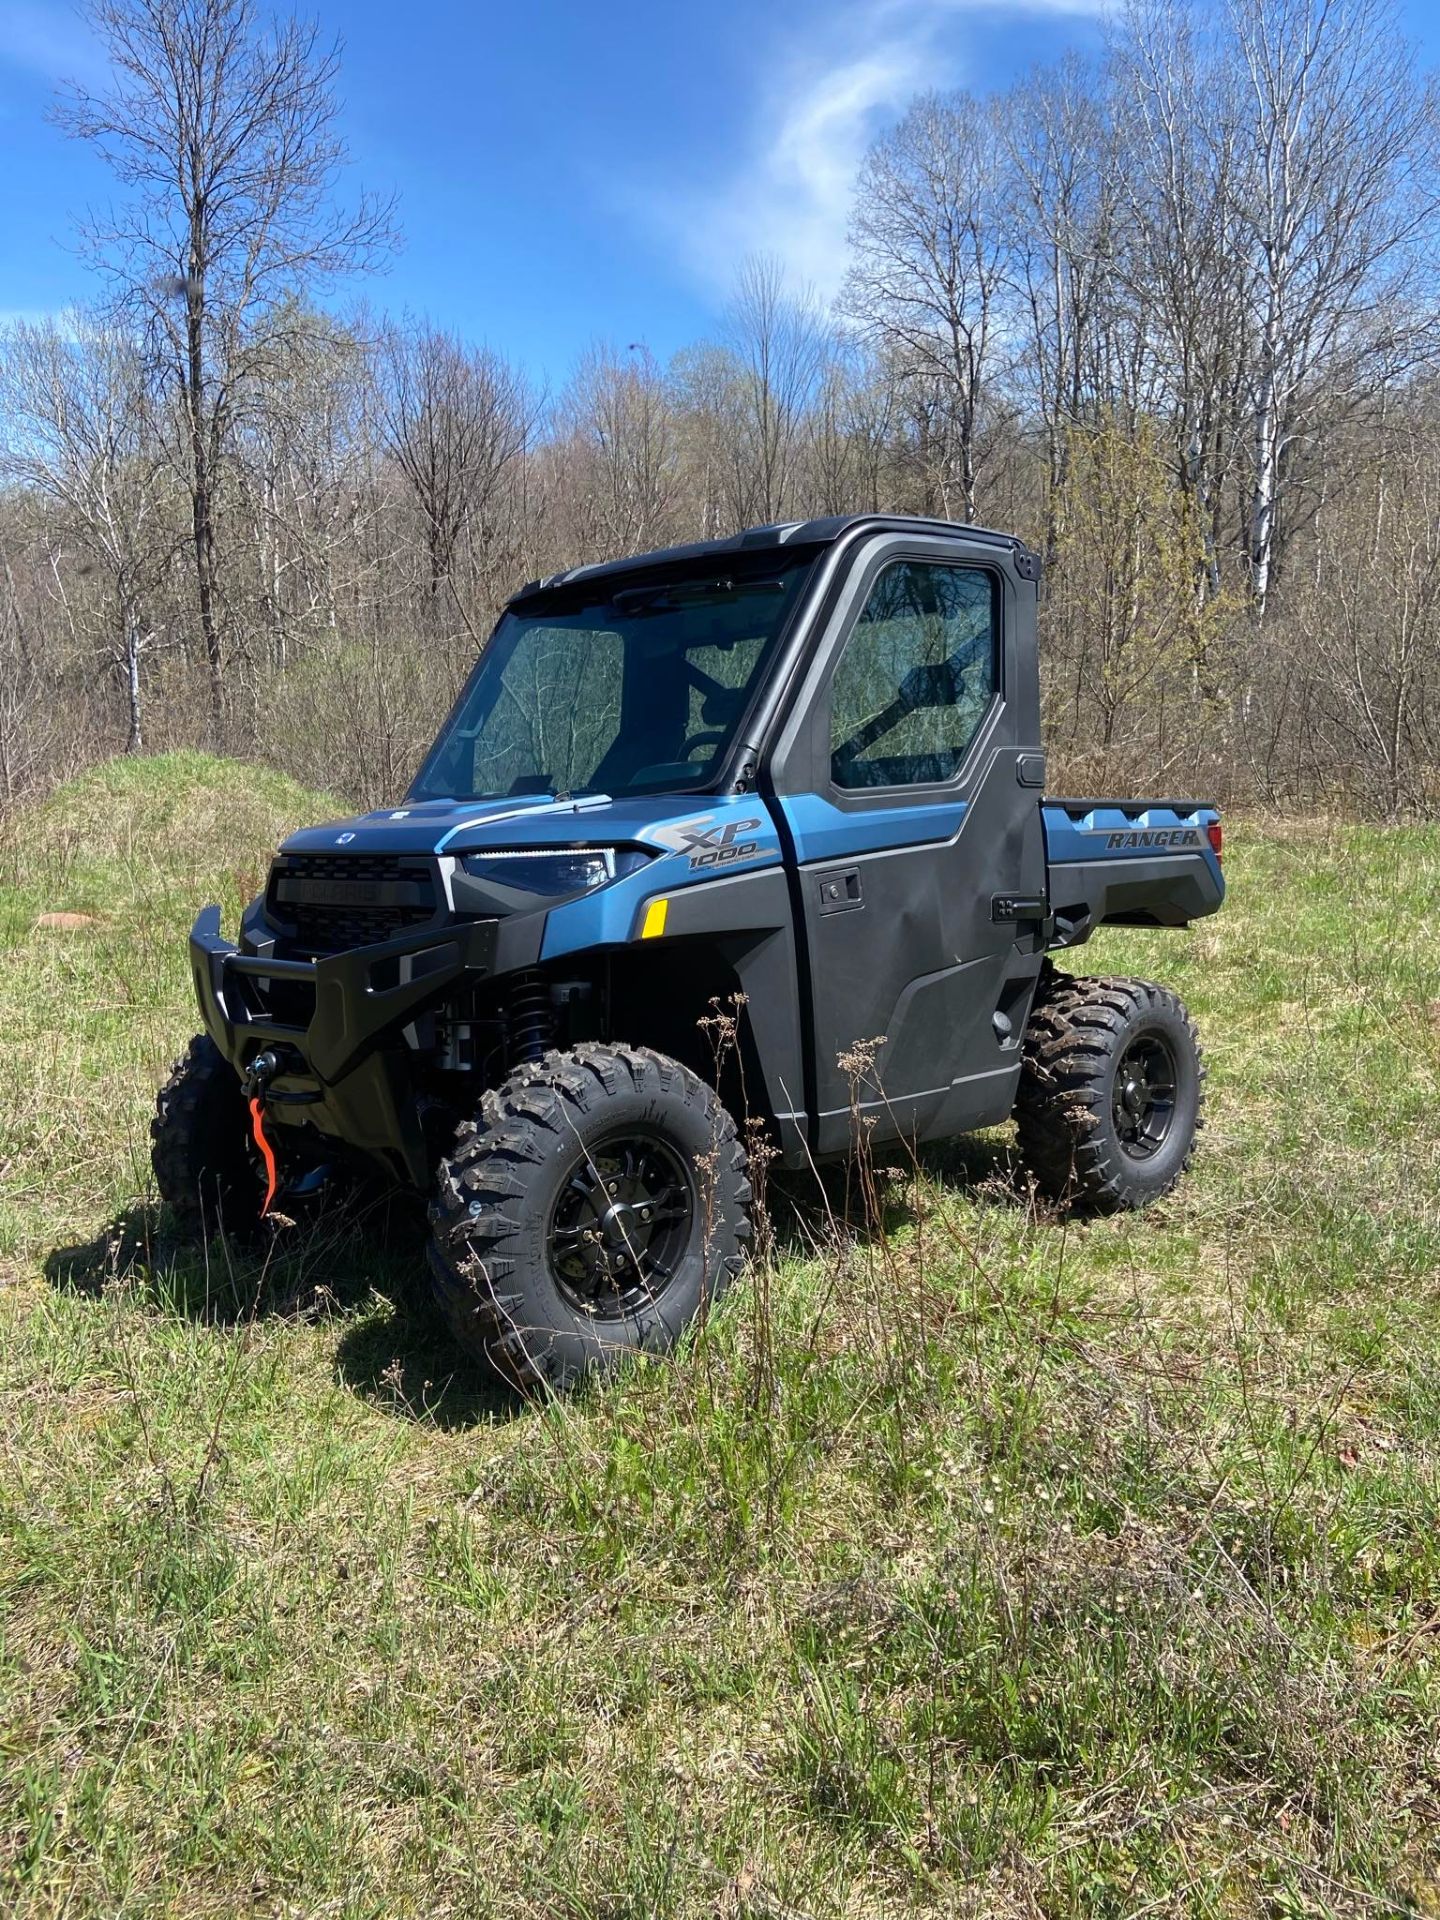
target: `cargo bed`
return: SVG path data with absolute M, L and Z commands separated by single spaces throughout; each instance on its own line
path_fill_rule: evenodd
M 1078 944 L 1099 924 L 1178 927 L 1216 910 L 1223 898 L 1220 815 L 1213 803 L 1185 800 L 1046 797 L 1042 804 L 1050 909 L 1055 922 L 1057 946 Z

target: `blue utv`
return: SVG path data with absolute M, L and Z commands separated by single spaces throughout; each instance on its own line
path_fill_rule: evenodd
M 746 1141 L 759 1138 L 794 1169 L 844 1156 L 862 1125 L 872 1143 L 929 1142 L 1016 1118 L 1021 1153 L 1044 1193 L 1093 1212 L 1137 1207 L 1171 1189 L 1191 1159 L 1201 1112 L 1203 1071 L 1193 1025 L 1174 994 L 1144 981 L 1063 974 L 1049 959 L 1105 924 L 1181 927 L 1221 905 L 1221 828 L 1215 807 L 1187 799 L 1046 799 L 1036 649 L 1039 559 L 1014 537 L 943 522 L 871 515 L 758 527 L 735 537 L 562 572 L 513 596 L 402 802 L 290 837 L 231 945 L 208 906 L 190 936 L 203 1029 L 161 1093 L 152 1130 L 157 1185 L 181 1225 L 252 1233 L 272 1205 L 295 1211 L 327 1183 L 359 1178 L 420 1193 L 431 1207 L 430 1274 L 458 1340 L 523 1387 L 564 1386 L 633 1350 L 663 1351 L 741 1269 L 751 1229 Z

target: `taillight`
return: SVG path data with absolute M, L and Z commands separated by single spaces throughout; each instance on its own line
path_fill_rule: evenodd
M 1218 861 L 1223 860 L 1223 828 L 1221 822 L 1215 821 L 1208 824 L 1206 830 L 1210 846 Z

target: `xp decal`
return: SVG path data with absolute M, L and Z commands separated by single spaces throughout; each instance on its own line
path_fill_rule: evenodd
M 765 824 L 760 818 L 749 818 L 727 822 L 723 825 L 712 824 L 717 816 L 708 814 L 654 830 L 654 837 L 675 851 L 687 854 L 690 870 L 732 865 L 755 857 L 761 850 L 759 842 L 751 837 L 762 830 Z

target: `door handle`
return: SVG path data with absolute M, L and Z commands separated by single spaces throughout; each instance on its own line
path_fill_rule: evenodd
M 1043 896 L 1031 895 L 999 894 L 991 897 L 991 918 L 993 922 L 1043 921 L 1048 915 L 1048 902 Z
M 858 869 L 850 869 L 825 873 L 818 877 L 820 915 L 824 915 L 860 909 L 864 906 L 861 881 Z

